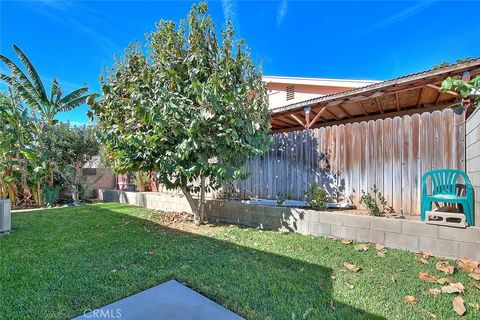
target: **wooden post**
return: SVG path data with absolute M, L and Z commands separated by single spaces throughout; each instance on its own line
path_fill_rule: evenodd
M 311 109 L 310 107 L 306 107 L 305 109 L 304 107 L 305 117 L 305 129 L 307 129 L 307 131 L 310 127 L 310 115 Z
M 461 105 L 465 112 L 470 107 L 471 103 L 471 99 L 469 98 L 462 98 Z M 464 81 L 467 82 L 471 80 L 471 76 L 469 72 L 465 71 L 462 77 L 463 82 Z

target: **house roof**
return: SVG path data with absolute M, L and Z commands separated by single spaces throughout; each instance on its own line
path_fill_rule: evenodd
M 310 120 L 314 120 L 311 126 L 325 123 L 354 120 L 367 116 L 377 115 L 384 116 L 392 112 L 401 113 L 405 111 L 417 110 L 422 108 L 439 109 L 460 99 L 459 95 L 454 92 L 439 92 L 441 82 L 449 76 L 461 76 L 465 71 L 474 76 L 480 73 L 480 58 L 469 61 L 445 67 L 427 70 L 372 84 L 310 99 L 271 109 L 273 131 L 284 130 L 300 130 L 307 120 L 305 111 L 307 107 L 311 109 Z
M 289 77 L 287 76 L 263 76 L 264 83 L 296 84 L 319 86 L 339 87 L 354 88 L 361 87 L 375 83 L 380 82 L 379 80 L 368 80 L 346 79 L 320 78 Z

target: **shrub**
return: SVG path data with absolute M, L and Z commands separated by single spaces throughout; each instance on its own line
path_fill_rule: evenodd
M 367 193 L 363 190 L 361 191 L 362 193 L 359 203 L 365 206 L 371 216 L 384 216 L 385 212 L 389 208 L 384 196 L 377 188 L 375 184 L 371 189 L 373 194 Z
M 278 193 L 277 198 L 277 205 L 282 206 L 283 206 L 286 200 L 292 200 L 294 198 L 293 194 L 289 193 L 288 194 Z
M 327 208 L 327 204 L 329 199 L 329 195 L 325 188 L 322 188 L 315 184 L 314 183 L 306 193 L 305 192 L 307 202 L 310 207 L 315 210 L 322 210 Z
M 59 185 L 50 187 L 51 186 L 45 185 L 42 191 L 43 201 L 44 205 L 49 206 L 47 207 L 52 207 L 56 205 L 58 201 L 61 188 L 58 186 Z

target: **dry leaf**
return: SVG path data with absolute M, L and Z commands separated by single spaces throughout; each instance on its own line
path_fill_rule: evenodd
M 451 275 L 455 272 L 455 267 L 450 265 L 448 261 L 440 261 L 436 263 L 436 269 L 446 274 Z
M 437 319 L 436 315 L 430 312 L 427 312 L 430 318 L 430 319 L 434 320 Z
M 430 282 L 436 282 L 439 280 L 436 277 L 431 275 L 426 272 L 419 272 L 419 279 L 423 281 Z
M 430 290 L 429 288 L 429 293 L 434 296 L 435 296 L 441 293 L 441 290 L 437 288 L 431 288 Z
M 381 251 L 378 251 L 377 254 L 378 257 L 385 257 L 386 256 L 385 252 Z
M 479 304 L 475 303 L 468 303 L 468 305 L 472 308 L 476 310 L 479 310 L 480 308 Z
M 395 283 L 397 282 L 396 278 L 392 275 L 391 280 L 394 284 Z
M 111 272 L 114 273 L 118 271 L 116 269 L 112 269 Z
M 451 283 L 450 285 L 442 287 L 441 290 L 444 293 L 459 293 L 463 292 L 465 288 L 464 287 L 461 283 Z
M 411 304 L 416 304 L 418 303 L 417 299 L 413 296 L 409 295 L 405 295 L 407 296 L 404 296 L 404 301 Z
M 357 243 L 354 247 L 355 250 L 358 251 L 367 251 L 369 248 L 368 244 L 362 243 L 358 244 Z
M 361 268 L 355 265 L 347 263 L 348 262 L 344 262 L 344 267 L 353 272 L 357 272 L 361 270 Z
M 432 256 L 434 255 L 430 252 L 420 252 L 420 253 L 424 259 L 428 260 L 431 256 Z
M 462 316 L 466 313 L 466 309 L 465 307 L 463 298 L 459 296 L 458 296 L 454 298 L 453 303 L 453 308 L 457 315 Z
M 465 287 L 461 284 L 463 283 L 458 282 L 460 283 L 452 283 L 449 285 L 459 289 L 462 293 L 465 289 Z
M 423 264 L 428 264 L 428 262 L 425 258 L 421 257 L 423 258 L 417 258 L 416 261 Z
M 353 241 L 346 239 L 342 239 L 341 241 L 342 243 L 347 245 L 351 243 Z
M 480 285 L 476 284 L 473 284 L 474 287 L 480 290 Z
M 449 278 L 439 278 L 437 281 L 437 283 L 442 284 L 448 283 L 449 284 L 453 282 L 454 281 Z
M 375 244 L 376 251 L 377 250 L 381 250 L 385 248 L 385 245 L 381 244 L 377 244 L 379 243 Z
M 336 277 L 332 275 L 333 276 L 330 276 L 331 281 L 332 280 L 336 280 Z
M 469 274 L 468 275 L 468 276 L 475 280 L 480 281 L 480 274 L 475 273 L 471 273 Z
M 466 258 L 462 258 L 457 261 L 458 267 L 460 269 L 464 272 L 467 273 L 480 273 L 479 262 Z

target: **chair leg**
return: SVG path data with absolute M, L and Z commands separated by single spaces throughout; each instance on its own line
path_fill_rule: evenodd
M 473 225 L 473 221 L 472 212 L 470 205 L 468 202 L 469 201 L 464 201 L 460 203 L 462 207 L 463 213 L 465 214 L 468 225 L 471 226 Z
M 426 211 L 431 209 L 431 201 L 422 201 L 421 216 L 421 221 L 425 221 L 426 213 Z

